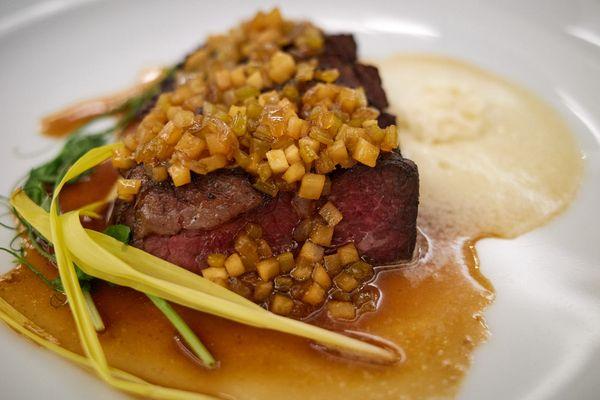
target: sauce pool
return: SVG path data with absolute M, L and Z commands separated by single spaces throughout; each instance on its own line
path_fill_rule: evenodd
M 581 173 L 580 158 L 569 132 L 549 108 L 523 90 L 470 66 L 444 58 L 424 56 L 397 56 L 381 63 L 380 67 L 392 105 L 404 126 L 401 138 L 404 156 L 415 160 L 420 169 L 421 185 L 419 256 L 412 264 L 393 269 L 380 270 L 374 283 L 382 292 L 377 311 L 364 314 L 354 323 L 333 322 L 324 315 L 315 315 L 310 322 L 332 329 L 358 331 L 383 337 L 401 346 L 406 362 L 391 366 L 372 365 L 332 356 L 311 346 L 306 340 L 275 332 L 249 327 L 181 307 L 177 309 L 219 361 L 221 366 L 213 372 L 202 368 L 183 352 L 175 339 L 175 330 L 144 295 L 130 289 L 97 284 L 93 296 L 108 329 L 99 335 L 110 364 L 154 383 L 235 399 L 418 399 L 455 397 L 468 370 L 474 349 L 489 335 L 482 314 L 494 297 L 493 286 L 481 275 L 474 246 L 477 239 L 484 236 L 514 236 L 545 222 L 568 205 L 576 191 Z M 81 351 L 68 306 L 61 305 L 55 294 L 26 268 L 18 267 L 0 281 L 0 296 L 70 350 Z M 74 208 L 107 195 L 116 176 L 110 166 L 104 164 L 84 182 L 69 186 L 61 200 L 64 209 Z M 493 147 L 508 142 L 504 150 L 516 143 L 535 146 L 540 156 L 535 162 L 520 162 L 523 153 L 516 152 L 505 170 L 500 169 L 506 160 L 495 153 Z M 539 170 L 542 161 L 550 162 L 558 155 L 571 179 L 561 175 L 550 179 L 550 174 Z M 534 129 L 545 129 L 547 141 L 539 140 L 541 133 L 526 138 L 519 120 L 510 114 L 515 107 L 526 107 L 519 115 Z M 28 258 L 51 278 L 56 274 L 55 269 L 30 250 Z M 491 85 L 503 101 L 498 105 L 495 98 L 484 84 Z M 513 197 L 529 184 L 528 196 Z M 464 156 L 468 158 L 468 168 L 457 168 Z M 555 190 L 555 180 L 572 183 Z M 448 82 L 461 83 L 460 89 L 448 88 Z M 462 104 L 468 111 L 454 109 L 455 104 Z M 440 112 L 423 113 L 438 107 Z M 503 141 L 500 133 L 509 131 Z

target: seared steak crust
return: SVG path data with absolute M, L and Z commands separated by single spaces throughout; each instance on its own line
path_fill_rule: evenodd
M 417 168 L 413 162 L 402 158 L 399 154 L 392 152 L 381 157 L 375 169 L 360 164 L 350 169 L 338 171 L 332 179 L 331 193 L 328 199 L 340 210 L 344 218 L 336 227 L 334 233 L 334 246 L 354 241 L 357 248 L 364 258 L 376 264 L 388 264 L 397 261 L 410 259 L 416 242 L 416 222 L 418 207 L 419 184 Z
M 143 166 L 140 165 L 128 171 L 126 175 L 127 179 L 142 179 L 142 187 L 134 202 L 118 202 L 115 213 L 117 223 L 123 223 L 133 227 L 134 239 L 141 239 L 150 235 L 174 235 L 183 230 L 192 230 L 196 229 L 209 230 L 217 227 L 258 206 L 263 200 L 263 196 L 253 189 L 246 174 L 237 170 L 223 170 L 207 175 L 195 175 L 191 183 L 183 187 L 174 187 L 170 181 L 158 183 L 154 182 L 145 174 Z
M 235 236 L 250 222 L 260 225 L 263 230 L 263 237 L 276 253 L 297 249 L 299 244 L 294 241 L 294 230 L 303 218 L 310 217 L 314 207 L 303 205 L 293 193 L 283 192 L 274 198 L 262 195 L 250 186 L 249 177 L 243 173 L 228 170 L 194 178 L 193 183 L 177 189 L 169 182 L 157 183 L 144 177 L 139 196 L 131 203 L 117 201 L 114 213 L 114 222 L 129 225 L 133 231 L 134 245 L 157 256 L 192 270 L 202 269 L 209 253 L 232 253 Z M 418 175 L 416 165 L 394 152 L 382 155 L 375 168 L 358 165 L 348 170 L 340 170 L 331 176 L 331 195 L 320 202 L 330 201 L 343 213 L 343 219 L 335 230 L 333 244 L 337 246 L 353 241 L 364 258 L 375 264 L 387 264 L 411 258 L 416 239 L 416 219 L 418 204 Z M 138 176 L 140 169 L 130 170 L 130 177 Z M 200 214 L 205 220 L 199 224 L 194 218 Z

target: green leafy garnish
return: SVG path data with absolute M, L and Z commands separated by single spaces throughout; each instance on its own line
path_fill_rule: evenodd
M 106 144 L 108 131 L 98 133 L 89 135 L 85 135 L 79 131 L 68 138 L 58 155 L 53 159 L 42 165 L 31 170 L 26 181 L 23 186 L 23 190 L 32 200 L 45 209 L 49 211 L 50 202 L 51 198 L 49 194 L 56 185 L 62 178 L 66 172 L 73 164 L 78 159 L 85 153 L 93 148 Z
M 128 244 L 130 240 L 131 230 L 130 226 L 119 224 L 118 224 L 108 226 L 105 230 L 104 233 L 123 243 Z

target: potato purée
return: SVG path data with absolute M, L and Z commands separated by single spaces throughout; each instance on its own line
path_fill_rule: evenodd
M 474 238 L 487 235 L 514 237 L 543 224 L 565 208 L 575 196 L 582 177 L 582 158 L 571 133 L 556 112 L 528 91 L 466 63 L 438 56 L 412 55 L 397 55 L 379 62 L 380 71 L 391 106 L 390 111 L 398 115 L 401 147 L 405 156 L 415 161 L 419 168 L 421 179 L 421 214 L 436 215 L 436 224 L 443 224 L 466 236 Z

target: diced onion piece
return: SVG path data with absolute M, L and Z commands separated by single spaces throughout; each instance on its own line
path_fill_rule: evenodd
M 307 280 L 311 275 L 314 268 L 312 262 L 303 258 L 299 257 L 294 268 L 290 274 L 295 280 L 302 281 Z
M 299 140 L 299 149 L 300 155 L 303 161 L 308 164 L 317 159 L 318 159 L 318 153 L 320 146 L 319 142 L 307 137 L 304 137 Z
M 289 167 L 282 176 L 282 179 L 291 184 L 300 180 L 305 174 L 305 168 L 304 164 L 300 162 L 296 162 Z
M 215 254 L 210 254 L 207 258 L 207 264 L 211 267 L 223 268 L 225 262 L 226 256 L 223 254 L 217 253 L 213 253 Z
M 330 276 L 334 276 L 336 275 L 341 271 L 342 267 L 339 257 L 337 253 L 332 254 L 324 256 L 324 266 L 327 272 Z
M 271 300 L 269 308 L 271 312 L 281 315 L 286 315 L 290 314 L 293 308 L 294 304 L 293 300 L 286 296 L 279 294 L 275 294 Z
M 293 253 L 289 252 L 280 253 L 277 257 L 280 267 L 280 271 L 283 273 L 288 273 L 293 269 L 295 264 L 294 259 Z
M 375 167 L 379 155 L 380 149 L 361 137 L 359 137 L 357 142 L 352 153 L 352 157 L 357 161 L 371 167 Z
M 154 166 L 156 167 L 152 167 L 151 173 L 152 175 L 152 179 L 157 182 L 161 182 L 167 179 L 168 177 L 168 172 L 166 167 L 162 166 Z
M 206 143 L 209 151 L 211 155 L 221 154 L 222 155 L 227 155 L 230 150 L 229 146 L 221 137 L 218 133 L 207 133 L 205 136 Z
M 246 79 L 243 66 L 238 66 L 240 67 L 237 67 L 231 71 L 230 76 L 231 82 L 233 86 L 238 87 L 244 85 L 246 81 Z
M 373 267 L 369 264 L 363 261 L 358 261 L 353 263 L 348 267 L 347 266 L 346 271 L 359 281 L 368 281 L 373 277 L 374 273 Z
M 315 76 L 317 79 L 323 81 L 327 83 L 331 83 L 337 80 L 340 74 L 338 69 L 336 68 L 331 68 L 333 69 L 322 70 L 316 71 Z
M 343 140 L 335 140 L 327 149 L 329 156 L 334 163 L 347 163 L 350 158 L 348 154 L 346 146 Z
M 168 167 L 168 172 L 175 186 L 181 186 L 187 184 L 191 182 L 191 174 L 189 169 L 181 165 L 175 164 Z
M 294 115 L 289 118 L 286 132 L 288 136 L 294 139 L 298 139 L 306 134 L 308 129 L 308 125 L 306 121 L 301 119 L 295 115 Z
M 225 288 L 228 288 L 228 285 L 227 278 L 213 278 L 215 279 L 210 279 L 212 282 L 216 284 Z
M 316 306 L 322 303 L 325 299 L 325 291 L 317 282 L 313 282 L 306 291 L 303 296 L 302 299 L 303 302 L 311 305 Z
M 357 97 L 354 90 L 350 88 L 343 87 L 340 92 L 338 96 L 338 100 L 340 104 L 340 107 L 343 112 L 349 113 L 353 112 L 357 105 Z
M 327 289 L 331 286 L 332 282 L 330 277 L 325 269 L 322 265 L 318 264 L 314 267 L 312 274 L 312 279 L 322 287 L 325 289 Z
M 314 73 L 314 66 L 309 63 L 303 62 L 305 63 L 299 63 L 297 67 L 297 70 L 295 78 L 299 81 L 309 81 L 313 79 Z
M 397 128 L 395 125 L 391 125 L 385 128 L 385 137 L 383 141 L 380 145 L 383 151 L 390 151 L 398 147 L 398 137 Z
M 356 309 L 354 305 L 350 302 L 342 301 L 329 301 L 327 304 L 328 315 L 333 318 L 336 319 L 353 320 L 356 316 Z
M 379 128 L 377 120 L 368 120 L 363 123 L 363 127 L 365 127 L 368 134 L 370 138 L 373 143 L 380 144 L 384 140 L 386 133 L 384 129 Z
M 119 157 L 113 157 L 112 162 L 113 167 L 116 169 L 129 169 L 136 165 L 136 164 L 135 160 L 131 158 Z
M 294 163 L 302 161 L 299 151 L 298 147 L 294 144 L 292 144 L 285 148 L 284 152 L 287 160 L 290 165 Z
M 258 70 L 254 72 L 245 80 L 247 84 L 258 89 L 262 89 L 263 85 L 263 79 L 261 74 Z
M 299 196 L 306 199 L 318 200 L 320 197 L 324 187 L 325 183 L 325 177 L 324 175 L 308 173 L 302 177 L 301 185 L 298 194 Z
M 244 85 L 235 90 L 235 94 L 236 98 L 240 101 L 244 101 L 245 99 L 249 99 L 257 96 L 261 93 L 260 92 L 256 87 L 249 85 Z
M 275 149 L 267 152 L 266 155 L 269 165 L 274 174 L 278 174 L 282 173 L 287 170 L 290 166 L 286 157 L 284 150 L 280 149 Z
M 229 110 L 228 115 L 232 117 L 231 127 L 233 131 L 238 137 L 242 136 L 246 133 L 247 127 L 247 123 L 246 106 L 238 106 L 232 105 Z M 239 148 L 235 149 L 239 151 Z
M 345 265 L 349 264 L 353 262 L 359 261 L 359 255 L 354 243 L 350 243 L 345 245 L 338 248 L 337 252 L 341 265 Z
M 141 185 L 141 179 L 119 179 L 117 185 L 117 194 L 120 196 L 130 196 L 135 195 L 139 192 Z
M 280 269 L 279 264 L 276 258 L 270 258 L 261 261 L 256 264 L 256 268 L 260 277 L 264 281 L 269 281 L 279 274 Z
M 315 167 L 316 171 L 320 174 L 327 174 L 331 172 L 335 169 L 335 164 L 328 154 L 327 150 L 322 150 L 318 158 L 315 162 Z
M 273 289 L 273 282 L 259 282 L 255 285 L 254 290 L 254 300 L 258 302 L 261 302 L 267 299 L 271 293 Z
M 298 141 L 300 145 L 307 145 L 316 153 L 318 153 L 322 144 L 319 141 L 314 139 L 310 137 L 303 137 Z
M 310 235 L 310 240 L 314 243 L 323 246 L 330 246 L 332 239 L 334 230 L 334 226 L 324 225 L 320 223 L 314 224 L 314 226 L 312 231 Z
M 295 63 L 294 59 L 290 54 L 278 51 L 270 58 L 268 67 L 269 69 L 269 77 L 275 82 L 279 84 L 283 83 L 289 79 L 294 75 L 295 71 Z
M 330 145 L 334 142 L 332 138 L 323 130 L 315 126 L 314 126 L 310 128 L 309 133 L 309 137 L 314 140 L 322 144 L 326 145 Z
M 346 292 L 350 292 L 359 286 L 359 282 L 353 276 L 345 272 L 342 272 L 333 279 L 337 287 Z
M 329 200 L 326 204 L 321 207 L 319 211 L 319 215 L 327 222 L 329 226 L 334 226 L 338 224 L 343 218 L 342 214 Z
M 291 289 L 294 284 L 294 279 L 289 276 L 280 275 L 273 280 L 275 290 L 279 291 L 280 292 L 287 292 Z
M 189 132 L 186 132 L 179 141 L 175 147 L 176 150 L 184 154 L 191 159 L 197 159 L 206 147 L 206 142 L 202 139 L 193 135 Z
M 231 85 L 231 76 L 229 71 L 227 70 L 220 70 L 215 73 L 215 79 L 217 86 L 220 90 L 224 90 L 228 89 Z
M 227 164 L 227 160 L 225 156 L 221 154 L 217 154 L 200 159 L 197 161 L 191 162 L 189 164 L 193 171 L 199 174 L 206 174 L 215 170 L 225 167 Z
M 236 277 L 244 273 L 245 269 L 243 262 L 241 258 L 237 253 L 233 253 L 225 260 L 224 265 L 229 275 L 229 276 Z
M 258 239 L 257 242 L 257 250 L 260 258 L 269 258 L 273 256 L 272 250 L 267 241 L 263 239 Z
M 279 189 L 275 183 L 271 182 L 267 182 L 261 181 L 259 180 L 253 184 L 253 187 L 261 192 L 266 194 L 272 197 L 276 196 L 279 190 Z
M 204 278 L 214 281 L 218 279 L 227 279 L 228 275 L 228 274 L 225 268 L 211 267 L 209 267 L 202 270 L 202 274 Z
M 172 119 L 170 118 L 175 126 L 175 127 L 180 128 L 186 128 L 190 126 L 194 121 L 194 113 L 190 111 L 186 110 L 180 110 L 174 114 Z
M 237 236 L 234 243 L 234 247 L 237 253 L 239 253 L 246 268 L 250 268 L 254 269 L 256 264 L 259 260 L 257 246 L 253 239 L 248 236 L 248 235 L 244 233 Z
M 316 262 L 320 261 L 323 257 L 324 253 L 324 249 L 322 247 L 315 244 L 310 241 L 306 241 L 300 250 L 299 257 L 307 260 L 311 262 Z
M 260 162 L 257 169 L 258 176 L 261 181 L 266 181 L 272 176 L 273 172 L 268 162 Z
M 182 129 L 175 126 L 173 122 L 171 121 L 165 124 L 158 136 L 166 143 L 170 145 L 173 145 L 177 143 L 181 137 L 183 133 Z
M 127 148 L 123 146 L 114 149 L 113 151 L 112 164 L 114 168 L 121 169 L 127 169 L 132 168 L 135 164 L 135 160 L 131 156 L 131 151 Z

